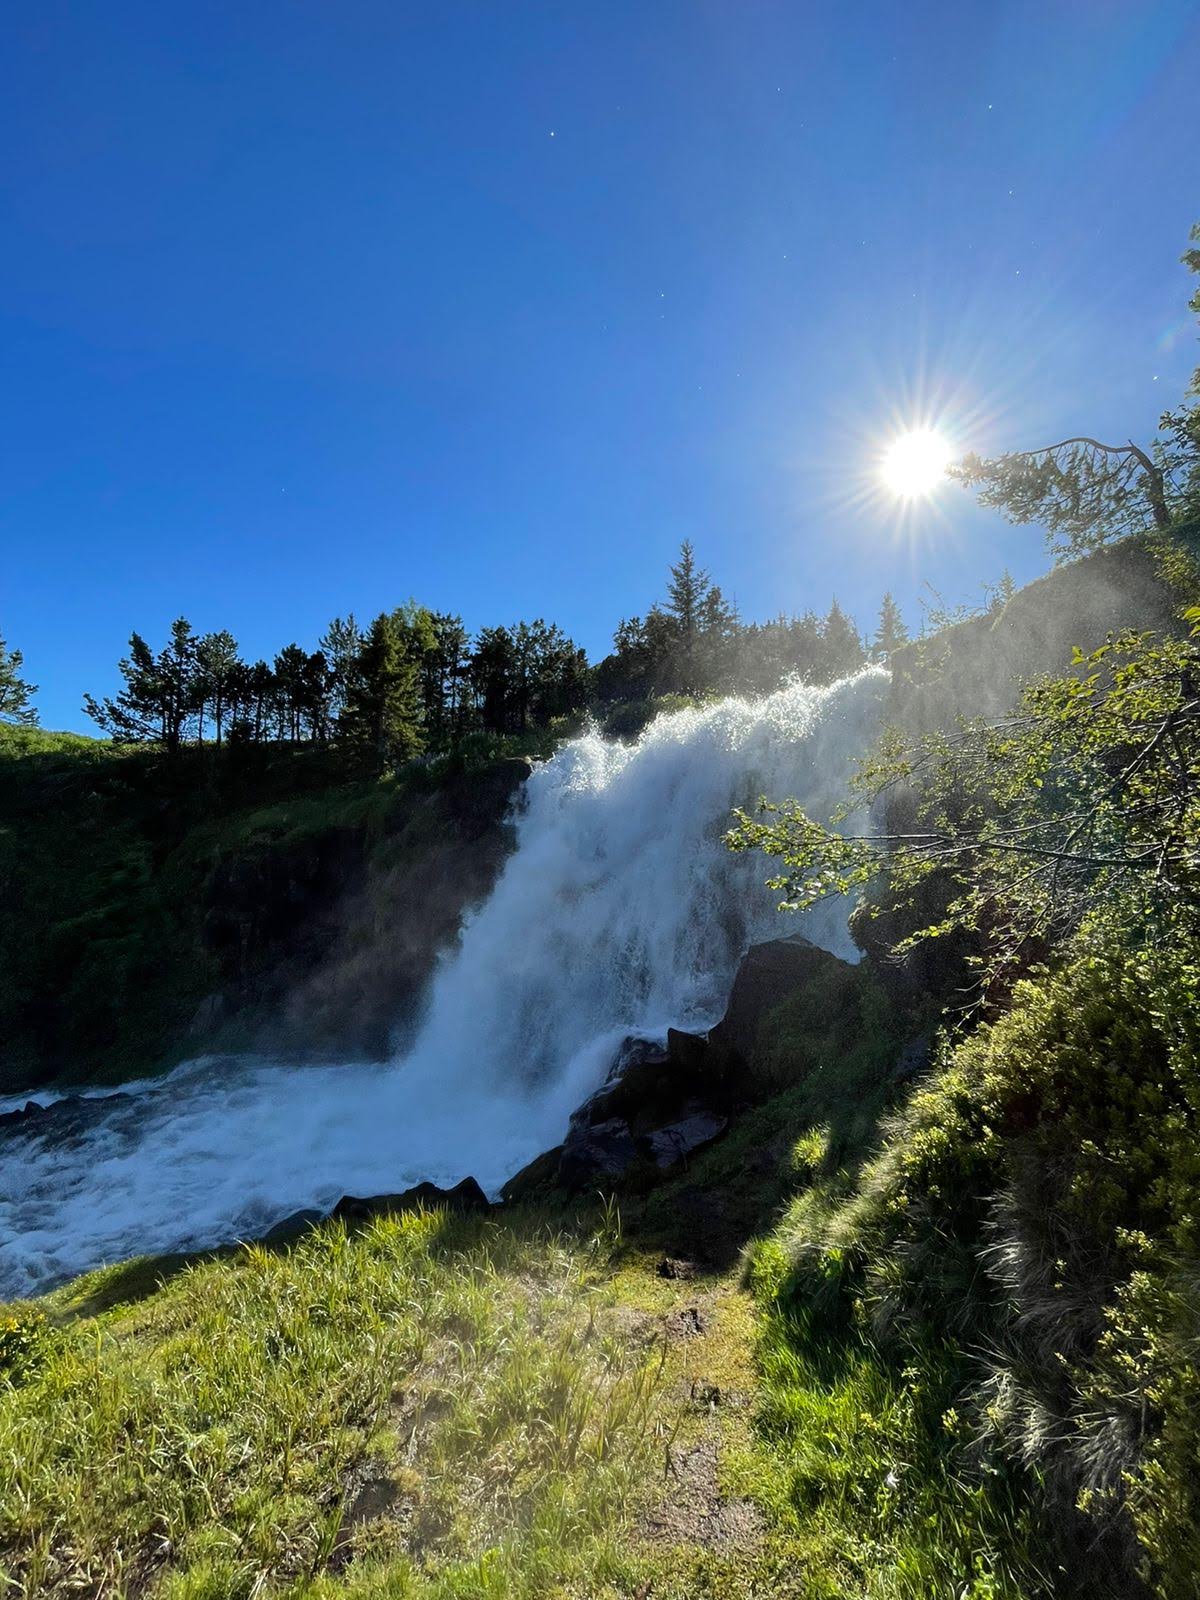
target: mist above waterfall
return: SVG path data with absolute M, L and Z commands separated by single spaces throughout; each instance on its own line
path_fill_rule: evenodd
M 30 1292 L 92 1266 L 138 1253 L 197 1248 L 258 1233 L 299 1206 L 329 1207 L 341 1194 L 397 1191 L 422 1179 L 451 1184 L 471 1172 L 491 1190 L 537 1152 L 559 1141 L 570 1112 L 604 1076 L 624 1034 L 661 1035 L 669 1025 L 702 1029 L 720 1016 L 738 958 L 755 941 L 795 929 L 838 953 L 852 955 L 843 906 L 827 903 L 797 920 L 778 916 L 761 859 L 728 853 L 721 842 L 734 805 L 751 805 L 761 793 L 795 797 L 815 816 L 828 816 L 876 725 L 887 674 L 872 669 L 824 689 L 793 685 L 755 702 L 733 699 L 659 718 L 630 746 L 588 733 L 568 742 L 530 777 L 521 805 L 516 846 L 490 896 L 472 915 L 435 974 L 414 1044 L 388 1064 L 301 1066 L 258 1058 L 207 1058 L 183 1064 L 165 1078 L 133 1084 L 98 1119 L 65 1140 L 29 1129 L 7 1136 L 0 1208 L 0 1293 Z

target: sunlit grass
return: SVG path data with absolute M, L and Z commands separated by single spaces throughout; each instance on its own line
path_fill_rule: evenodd
M 358 1236 L 327 1226 L 287 1255 L 250 1248 L 238 1258 L 191 1267 L 144 1301 L 55 1326 L 66 1299 L 55 1301 L 0 1406 L 0 1553 L 12 1595 L 155 1593 L 181 1600 L 343 1588 L 343 1576 L 395 1595 L 535 1594 L 584 1566 L 596 1569 L 617 1534 L 648 1443 L 661 1358 L 603 1333 L 597 1251 L 538 1232 L 422 1214 L 378 1221 Z

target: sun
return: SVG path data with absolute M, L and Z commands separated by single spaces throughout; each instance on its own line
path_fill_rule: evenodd
M 894 440 L 883 457 L 881 473 L 884 484 L 893 495 L 902 499 L 913 499 L 928 496 L 943 479 L 952 454 L 950 446 L 942 436 L 931 428 L 920 428 L 903 433 Z

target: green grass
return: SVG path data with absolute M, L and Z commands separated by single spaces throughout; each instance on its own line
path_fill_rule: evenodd
M 8 1353 L 14 1386 L 0 1396 L 0 1555 L 11 1593 L 22 1596 L 145 1593 L 227 1600 L 259 1593 L 378 1593 L 428 1596 L 539 1595 L 581 1573 L 602 1574 L 649 1447 L 662 1356 L 604 1331 L 603 1238 L 573 1242 L 541 1231 L 423 1213 L 379 1220 L 358 1234 L 327 1225 L 288 1253 L 257 1249 L 185 1269 L 149 1295 L 89 1316 L 77 1308 L 103 1299 L 104 1273 L 45 1301 L 45 1322 L 28 1308 L 13 1307 Z

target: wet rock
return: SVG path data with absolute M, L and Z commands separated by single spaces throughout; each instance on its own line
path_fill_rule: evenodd
M 491 1210 L 491 1204 L 478 1182 L 470 1176 L 448 1190 L 429 1182 L 423 1182 L 402 1192 L 369 1197 L 342 1196 L 330 1216 L 349 1221 L 363 1221 L 378 1216 L 423 1208 L 429 1209 L 440 1208 L 475 1212 Z
M 665 1170 L 687 1155 L 718 1138 L 727 1129 L 729 1118 L 698 1107 L 680 1120 L 645 1135 L 645 1142 L 651 1159 L 660 1170 Z
M 712 1076 L 706 1042 L 698 1036 L 671 1029 L 668 1045 L 631 1035 L 623 1040 L 604 1084 L 572 1114 L 564 1144 L 537 1157 L 503 1186 L 501 1196 L 508 1203 L 558 1188 L 572 1192 L 607 1186 L 622 1180 L 649 1182 L 725 1131 L 731 1095 L 726 1085 Z
M 500 1190 L 501 1199 L 507 1204 L 513 1204 L 543 1194 L 556 1184 L 564 1146 L 559 1145 L 535 1158 L 505 1183 Z
M 709 1077 L 712 1067 L 707 1039 L 703 1036 L 670 1027 L 667 1037 L 667 1050 L 670 1061 L 678 1070 L 692 1077 Z
M 610 1083 L 626 1076 L 635 1069 L 664 1064 L 669 1058 L 667 1048 L 657 1040 L 628 1034 L 618 1049 L 605 1082 Z
M 623 1176 L 637 1159 L 638 1149 L 628 1123 L 623 1118 L 613 1118 L 606 1121 L 573 1129 L 564 1143 L 558 1165 L 557 1182 L 569 1190 L 583 1189 L 599 1180 L 611 1180 Z
M 627 1122 L 634 1137 L 678 1114 L 692 1082 L 679 1072 L 664 1048 L 657 1042 L 630 1037 L 623 1042 L 604 1085 L 572 1113 L 567 1143 L 582 1131 L 619 1119 Z
M 30 1100 L 24 1106 L 0 1115 L 0 1128 L 23 1126 L 28 1124 L 31 1119 L 44 1115 L 50 1109 L 37 1102 Z
M 133 1097 L 126 1093 L 120 1092 L 107 1095 L 83 1096 L 69 1096 L 45 1106 L 30 1100 L 25 1106 L 0 1118 L 0 1127 L 5 1131 L 66 1145 L 102 1123 L 116 1110 L 126 1105 Z

